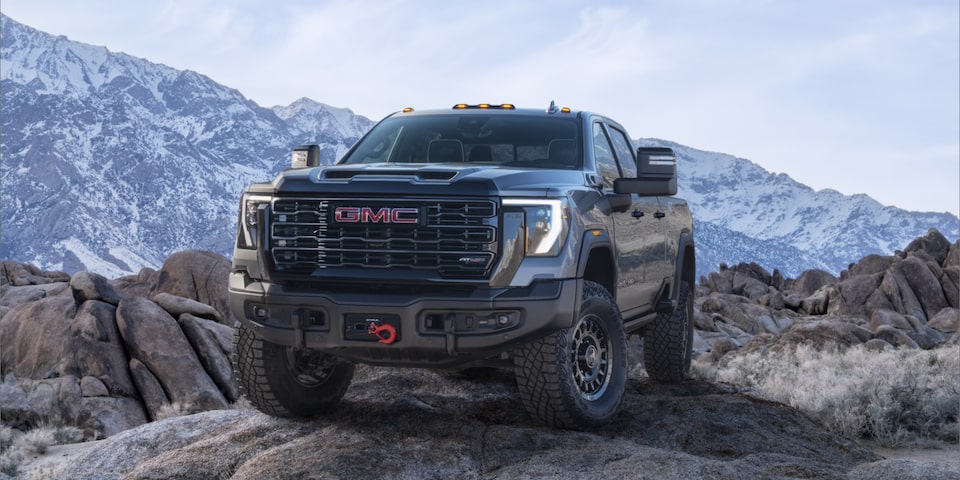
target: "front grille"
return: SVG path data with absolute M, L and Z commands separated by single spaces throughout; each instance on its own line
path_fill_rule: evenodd
M 274 200 L 270 217 L 270 249 L 276 270 L 286 273 L 311 273 L 318 269 L 377 269 L 434 271 L 444 278 L 472 279 L 487 277 L 496 255 L 497 204 L 489 200 L 396 200 L 380 198 L 352 199 L 293 199 L 281 198 Z

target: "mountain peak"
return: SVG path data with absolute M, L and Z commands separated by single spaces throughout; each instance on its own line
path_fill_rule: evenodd
M 645 146 L 671 146 L 678 154 L 679 195 L 690 201 L 697 224 L 698 251 L 708 270 L 722 262 L 730 264 L 755 261 L 770 269 L 779 268 L 785 275 L 797 275 L 808 268 L 821 268 L 836 274 L 846 267 L 848 260 L 872 254 L 888 255 L 911 239 L 922 235 L 930 228 L 935 228 L 951 239 L 960 238 L 960 219 L 949 213 L 912 212 L 881 204 L 865 194 L 845 195 L 833 189 L 814 190 L 784 174 L 772 174 L 749 160 L 726 154 L 703 151 L 671 142 L 641 138 L 638 143 Z M 701 230 L 718 241 L 708 249 L 700 249 Z
M 4 134 L 0 149 L 4 164 L 0 197 L 0 255 L 49 268 L 69 271 L 90 270 L 111 275 L 134 273 L 144 267 L 155 267 L 174 251 L 198 248 L 229 254 L 232 249 L 238 196 L 247 184 L 268 179 L 286 166 L 290 146 L 303 143 L 320 143 L 328 159 L 348 148 L 367 127 L 365 118 L 339 119 L 337 128 L 318 132 L 297 127 L 316 118 L 302 113 L 283 121 L 272 110 L 261 108 L 238 92 L 196 72 L 178 70 L 123 54 L 42 33 L 4 17 L 0 37 L 2 69 L 0 128 Z
M 356 140 L 368 129 L 372 126 L 373 122 L 366 118 L 355 114 L 350 109 L 334 107 L 305 97 L 302 97 L 287 106 L 276 106 L 271 109 L 277 116 L 287 122 L 296 134 L 306 136 L 318 133 L 322 136 L 327 135 L 335 135 Z

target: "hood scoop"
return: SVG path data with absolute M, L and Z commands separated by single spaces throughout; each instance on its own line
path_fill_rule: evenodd
M 406 169 L 400 170 L 399 169 L 360 169 L 356 170 L 344 169 L 326 170 L 320 178 L 332 180 L 342 180 L 363 179 L 363 177 L 375 177 L 379 178 L 390 177 L 413 177 L 422 181 L 448 181 L 457 175 L 458 170 L 446 170 L 438 171 Z

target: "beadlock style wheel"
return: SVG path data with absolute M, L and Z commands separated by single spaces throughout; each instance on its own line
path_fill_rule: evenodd
M 583 317 L 574 329 L 572 359 L 574 379 L 581 395 L 585 399 L 591 401 L 598 399 L 603 395 L 609 385 L 611 364 L 610 357 L 612 347 L 611 340 L 604 330 L 600 319 L 594 315 Z
M 573 326 L 521 346 L 513 355 L 520 396 L 530 415 L 549 426 L 581 430 L 593 429 L 610 421 L 618 412 L 624 396 L 627 372 L 625 335 L 621 315 L 610 293 L 602 285 L 587 281 L 584 286 L 578 318 Z

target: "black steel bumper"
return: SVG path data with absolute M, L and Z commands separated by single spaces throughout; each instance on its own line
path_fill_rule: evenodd
M 230 278 L 230 301 L 234 315 L 260 337 L 269 342 L 292 347 L 314 349 L 354 361 L 377 365 L 440 367 L 446 368 L 476 364 L 514 349 L 517 345 L 571 326 L 576 316 L 583 282 L 577 279 L 539 281 L 526 288 L 496 288 L 482 287 L 454 293 L 437 286 L 436 293 L 388 293 L 378 294 L 345 292 L 343 288 L 325 290 L 320 286 L 295 288 L 251 280 L 243 272 L 233 272 Z

